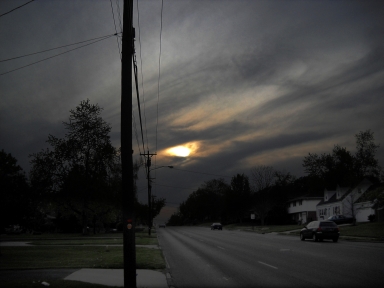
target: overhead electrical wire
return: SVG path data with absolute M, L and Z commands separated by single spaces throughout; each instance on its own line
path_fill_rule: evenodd
M 147 147 L 147 151 L 149 151 L 148 142 L 149 144 L 148 137 L 148 132 L 146 122 L 146 108 L 145 103 L 146 105 L 145 98 L 145 92 L 144 88 L 143 69 L 142 52 L 141 47 L 141 37 L 140 20 L 139 5 L 139 1 L 137 0 L 137 6 L 136 4 L 137 10 L 137 14 L 138 32 L 139 50 L 140 64 L 141 82 L 142 94 L 144 110 L 144 123 L 146 138 Z
M 116 34 L 118 33 L 117 30 L 115 19 L 113 6 L 112 4 L 112 0 L 110 0 L 111 7 L 113 19 L 115 30 Z M 117 37 L 116 39 L 119 52 L 119 56 L 122 61 L 121 49 L 120 48 L 119 40 Z
M 163 12 L 163 0 L 161 2 L 160 25 L 160 29 L 159 46 L 159 58 L 158 81 L 158 89 L 157 108 L 156 127 L 155 140 L 156 144 L 155 145 L 155 150 L 157 153 L 158 145 L 158 132 L 159 112 L 159 108 L 160 90 L 160 86 L 161 66 L 161 56 L 162 40 Z M 155 158 L 155 165 L 156 163 L 156 159 L 158 158 Z
M 123 26 L 121 18 L 120 6 L 119 5 L 119 0 L 116 0 L 117 8 L 117 13 L 119 21 L 120 30 L 122 33 L 123 29 Z M 120 44 L 122 48 L 122 39 L 120 39 Z
M 11 73 L 12 72 L 28 67 L 41 62 L 54 58 L 59 56 L 70 52 L 87 46 L 91 45 L 104 40 L 108 39 L 113 36 L 116 36 L 116 34 L 111 34 L 113 35 L 106 36 L 103 38 L 87 44 L 77 47 L 73 49 L 68 50 L 64 52 L 51 56 L 35 62 L 29 64 L 12 70 L 5 72 L 0 74 L 0 76 Z
M 13 60 L 21 58 L 38 54 L 43 53 L 54 50 L 62 48 L 80 44 L 83 43 L 95 40 L 104 38 L 119 35 L 117 34 L 122 34 L 116 32 L 116 34 L 112 34 L 98 37 L 82 41 L 74 43 L 61 46 L 36 52 L 10 58 L 2 60 L 0 60 L 0 62 L 4 62 Z
M 141 111 L 140 101 L 138 85 L 137 68 L 136 60 L 136 56 L 135 49 L 134 50 L 133 59 L 134 73 L 135 83 L 137 98 L 138 108 L 140 124 L 141 132 L 142 139 L 143 151 L 145 151 L 144 139 L 143 134 L 142 120 Z
M 28 2 L 9 11 L 0 15 L 0 17 L 1 17 L 14 11 L 30 3 L 34 1 L 35 0 L 32 0 Z
M 157 110 L 157 114 L 156 133 L 156 150 L 157 152 L 158 138 L 158 121 L 159 115 L 158 111 L 159 107 L 160 89 L 160 85 L 161 67 L 161 50 L 162 46 L 161 45 L 162 39 L 162 35 L 163 17 L 163 0 L 161 2 L 161 6 L 160 25 L 160 30 L 159 49 L 159 62 L 158 85 L 158 93 Z
M 139 142 L 136 123 L 135 117 L 133 112 L 132 114 L 133 126 L 134 130 L 137 143 L 139 152 L 141 154 L 140 144 Z

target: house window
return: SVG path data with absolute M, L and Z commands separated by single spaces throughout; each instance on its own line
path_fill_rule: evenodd
M 296 207 L 296 202 L 293 202 L 293 207 Z
M 300 200 L 299 203 L 300 207 L 302 204 L 302 200 Z

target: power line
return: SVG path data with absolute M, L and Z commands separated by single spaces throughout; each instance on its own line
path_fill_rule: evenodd
M 110 0 L 111 7 L 113 18 L 115 30 L 115 31 L 117 35 L 116 21 L 115 23 L 114 11 L 112 3 L 112 0 Z M 119 52 L 119 54 L 120 60 L 122 58 L 121 53 L 120 46 L 118 38 L 116 38 L 118 48 Z
M 0 17 L 1 17 L 7 14 L 11 13 L 11 12 L 16 10 L 34 1 L 35 0 L 32 0 L 26 3 L 11 10 L 7 12 L 0 15 Z
M 141 111 L 140 102 L 138 85 L 137 70 L 136 57 L 135 50 L 134 48 L 133 60 L 134 74 L 136 91 L 137 95 L 137 99 L 139 116 L 141 131 L 142 140 L 143 148 L 143 153 L 145 150 L 144 141 L 142 123 Z
M 143 75 L 143 66 L 142 62 L 141 37 L 140 20 L 139 5 L 139 1 L 137 0 L 137 6 L 136 4 L 137 10 L 138 32 L 139 48 L 140 64 L 141 70 L 140 68 L 141 76 L 142 95 L 143 101 L 144 109 L 144 124 L 146 137 L 147 149 L 149 151 L 148 143 L 149 143 L 148 139 L 148 135 L 146 123 L 146 119 L 145 94 L 144 87 L 143 82 L 144 84 Z
M 56 57 L 70 52 L 87 46 L 94 44 L 103 40 L 105 40 L 113 36 L 115 36 L 115 34 L 114 34 L 98 40 L 91 43 L 86 44 L 75 48 L 61 53 L 55 55 L 29 64 L 12 70 L 0 74 L 0 76 L 22 69 L 33 65 Z
M 123 31 L 123 28 L 121 19 L 121 15 L 119 3 L 119 0 L 116 0 L 117 8 L 118 13 L 117 13 L 118 15 L 120 27 L 120 31 Z
M 163 13 L 163 0 L 161 2 L 161 4 L 160 31 L 159 50 L 159 64 L 158 83 L 158 89 L 157 108 L 156 126 L 155 139 L 155 150 L 157 153 L 158 143 L 158 131 L 159 113 L 159 106 L 160 88 L 161 62 L 161 50 L 162 32 Z M 157 159 L 155 157 L 155 164 Z
M 117 33 L 115 34 L 107 35 L 99 37 L 74 43 L 61 46 L 54 48 L 49 49 L 24 55 L 6 59 L 2 60 L 0 60 L 0 62 L 4 62 L 21 58 L 38 54 L 43 53 L 54 50 L 62 48 L 79 44 L 95 40 L 105 38 L 113 36 L 116 36 L 121 33 Z
M 157 150 L 157 145 L 158 127 L 158 117 L 159 119 L 158 111 L 159 105 L 160 89 L 160 85 L 161 67 L 161 47 L 162 35 L 163 9 L 163 0 L 161 2 L 161 6 L 160 31 L 159 51 L 159 64 L 158 83 L 158 93 L 157 110 L 157 114 L 156 133 L 156 152 Z

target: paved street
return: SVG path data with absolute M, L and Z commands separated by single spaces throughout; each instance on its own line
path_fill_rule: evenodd
M 337 244 L 331 241 L 317 242 L 307 240 L 303 242 L 296 237 L 273 234 L 260 234 L 248 232 L 219 230 L 212 231 L 208 228 L 200 227 L 168 227 L 164 229 L 157 229 L 160 244 L 166 258 L 168 271 L 172 280 L 172 285 L 178 288 L 189 287 L 331 287 L 380 287 L 384 281 L 384 243 L 376 243 L 350 242 L 341 240 Z

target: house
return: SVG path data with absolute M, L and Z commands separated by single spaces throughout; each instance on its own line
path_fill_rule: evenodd
M 363 195 L 373 184 L 369 179 L 365 179 L 353 188 L 337 186 L 335 189 L 331 190 L 324 189 L 324 193 L 323 198 L 320 203 L 317 204 L 316 209 L 316 215 L 319 220 L 324 220 L 334 215 L 343 215 L 356 218 L 357 222 L 368 222 L 368 215 L 375 214 L 375 210 L 373 208 L 374 202 L 367 200 L 363 200 Z
M 288 213 L 293 221 L 297 223 L 301 224 L 317 220 L 316 211 L 316 207 L 318 203 L 319 203 L 324 197 L 311 194 L 307 194 L 300 197 L 295 198 L 288 201 Z

